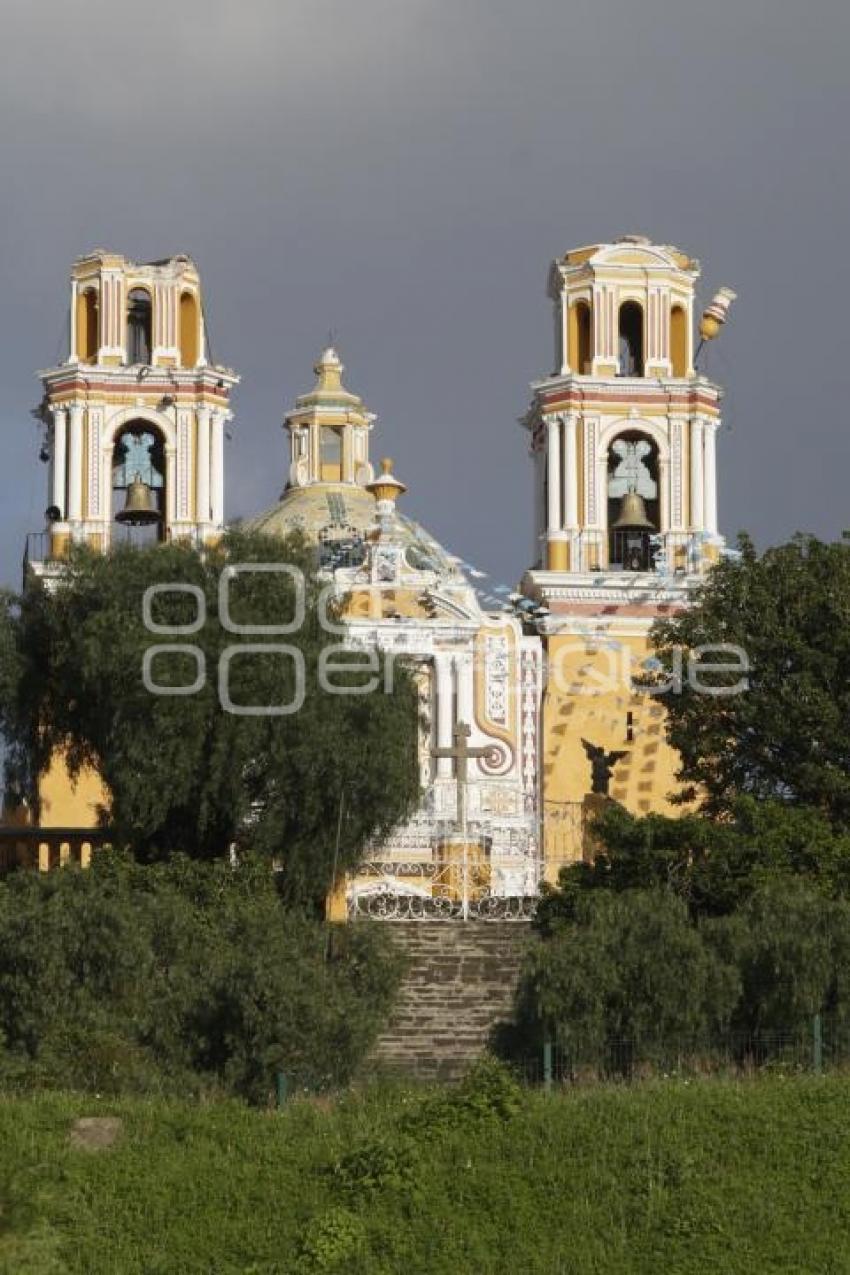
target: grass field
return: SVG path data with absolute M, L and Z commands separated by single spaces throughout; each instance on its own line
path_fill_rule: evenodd
M 627 1088 L 598 1087 L 550 1095 L 525 1092 L 519 1110 L 506 1119 L 420 1120 L 413 1135 L 405 1124 L 422 1097 L 399 1091 L 378 1091 L 323 1107 L 300 1101 L 280 1113 L 259 1112 L 228 1102 L 199 1106 L 144 1100 L 110 1101 L 63 1095 L 0 1099 L 0 1271 L 13 1275 L 71 1272 L 87 1275 L 168 1275 L 342 1271 L 366 1275 L 592 1275 L 793 1272 L 800 1275 L 850 1271 L 850 1081 L 838 1077 L 775 1077 L 744 1081 L 658 1082 Z M 95 1152 L 70 1146 L 69 1129 L 76 1116 L 119 1115 L 124 1129 L 115 1147 Z

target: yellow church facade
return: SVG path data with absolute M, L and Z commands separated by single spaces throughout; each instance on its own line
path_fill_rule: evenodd
M 724 545 L 718 530 L 715 450 L 721 392 L 695 369 L 697 262 L 679 250 L 633 237 L 583 248 L 552 262 L 548 289 L 556 320 L 554 373 L 534 385 L 523 425 L 529 439 L 536 555 L 518 588 L 507 597 L 475 587 L 476 573 L 404 513 L 403 485 L 386 462 L 378 469 L 373 458 L 374 415 L 345 384 L 343 364 L 332 347 L 315 364 L 315 383 L 286 413 L 283 495 L 273 507 L 246 521 L 248 527 L 281 537 L 297 530 L 316 546 L 318 571 L 343 611 L 344 642 L 414 667 L 423 708 L 419 747 L 422 800 L 415 817 L 368 853 L 358 876 L 339 884 L 331 907 L 334 915 L 510 914 L 517 900 L 532 899 L 563 863 L 590 852 L 586 820 L 608 796 L 637 813 L 671 810 L 678 761 L 665 740 L 663 700 L 636 688 L 656 619 L 685 607 Z M 98 251 L 80 259 L 72 270 L 70 348 L 66 362 L 43 373 L 42 415 L 50 459 L 46 528 L 28 546 L 28 579 L 53 585 L 71 541 L 107 547 L 126 537 L 210 543 L 224 530 L 224 432 L 237 375 L 209 358 L 198 269 L 185 256 L 143 265 Z M 71 785 L 59 757 L 40 783 L 38 822 L 41 828 L 90 828 L 108 797 L 92 773 Z M 722 288 L 701 318 L 702 337 L 715 336 L 734 294 Z

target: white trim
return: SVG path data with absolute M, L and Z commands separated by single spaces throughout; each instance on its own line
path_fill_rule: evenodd
M 657 444 L 660 460 L 670 461 L 670 448 L 668 434 L 651 418 L 635 415 L 617 418 L 605 425 L 599 434 L 598 445 L 599 451 L 605 453 L 606 459 L 612 443 L 619 434 L 633 430 L 647 434 Z
M 109 416 L 105 422 L 103 434 L 103 446 L 114 446 L 114 441 L 121 428 L 135 420 L 145 421 L 157 427 L 163 434 L 165 445 L 176 446 L 176 441 L 174 423 L 170 416 L 143 405 L 138 405 L 120 409 Z
M 83 419 L 84 409 L 81 404 L 72 404 L 69 409 L 68 481 L 68 503 L 67 518 L 69 522 L 79 525 L 82 520 L 83 468 Z
M 547 476 L 547 530 L 550 535 L 561 529 L 561 510 L 560 506 L 561 490 L 560 438 L 560 417 L 556 415 L 546 416 Z
M 211 522 L 211 437 L 210 424 L 212 413 L 210 407 L 200 406 L 196 412 L 196 504 L 195 513 L 197 525 L 206 526 Z
M 211 465 L 210 489 L 213 525 L 218 528 L 224 526 L 224 425 L 226 414 L 222 411 L 214 411 L 212 415 L 211 428 L 212 432 L 210 461 Z
M 436 653 L 434 659 L 434 684 L 436 732 L 436 747 L 445 748 L 452 746 L 453 721 L 453 696 L 451 656 L 447 653 Z M 450 778 L 452 774 L 452 762 L 450 757 L 438 757 L 436 761 L 435 774 L 436 778 Z
M 704 457 L 703 453 L 704 427 L 702 418 L 694 418 L 691 422 L 690 448 L 691 518 L 691 529 L 698 532 L 705 527 L 704 486 Z
M 714 537 L 718 536 L 716 456 L 716 444 L 717 424 L 705 421 L 703 425 L 704 453 L 703 475 L 704 483 L 704 511 L 705 529 L 710 536 Z
M 563 470 L 564 492 L 563 498 L 564 518 L 564 526 L 569 531 L 578 530 L 578 483 L 579 485 L 577 440 L 578 420 L 574 413 L 569 413 L 563 417 L 564 437 L 564 461 Z
M 67 414 L 64 408 L 54 407 L 52 411 L 54 420 L 53 441 L 53 479 L 50 503 L 58 507 L 63 521 L 67 519 L 68 514 L 67 507 Z

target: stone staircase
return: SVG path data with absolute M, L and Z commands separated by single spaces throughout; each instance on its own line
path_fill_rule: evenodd
M 392 936 L 408 965 L 396 1007 L 384 1034 L 379 1038 L 368 1059 L 367 1069 L 426 1081 L 458 1079 L 485 1049 L 494 1026 L 510 1018 L 524 952 L 533 938 L 528 922 L 441 921 L 388 922 Z

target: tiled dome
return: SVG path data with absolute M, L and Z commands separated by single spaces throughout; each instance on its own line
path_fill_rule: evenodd
M 297 531 L 321 546 L 327 546 L 327 560 L 336 565 L 354 565 L 363 554 L 363 539 L 376 525 L 375 500 L 371 494 L 355 484 L 324 482 L 287 490 L 278 503 L 270 509 L 243 521 L 243 529 L 282 537 Z M 403 541 L 408 565 L 414 569 L 458 576 L 459 572 L 453 560 L 431 535 L 412 519 L 396 513 L 396 528 Z

